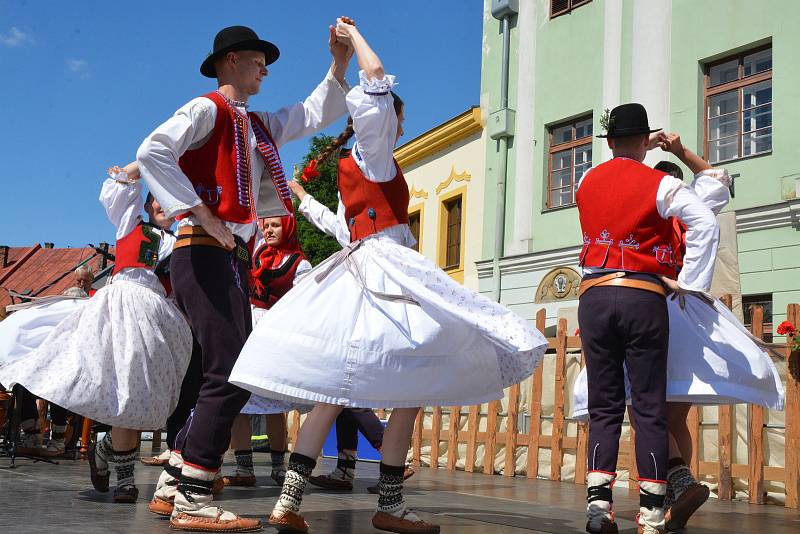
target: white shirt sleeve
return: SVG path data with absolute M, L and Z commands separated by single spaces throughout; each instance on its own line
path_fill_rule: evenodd
M 299 263 L 295 272 L 295 275 L 293 280 L 293 284 L 295 284 L 306 274 L 312 270 L 312 266 L 308 260 L 303 259 Z
M 696 174 L 690 186 L 695 192 L 704 204 L 710 208 L 716 216 L 730 201 L 730 188 L 731 181 L 730 177 L 725 169 L 709 169 Z
M 103 183 L 99 199 L 105 210 L 108 218 L 117 228 L 116 239 L 121 239 L 132 231 L 142 219 L 143 204 L 141 183 L 137 181 L 130 183 L 121 182 L 108 177 Z
M 350 234 L 344 216 L 344 207 L 340 199 L 336 215 L 328 207 L 317 201 L 311 195 L 307 194 L 298 206 L 298 211 L 310 222 L 324 233 L 336 239 L 339 244 L 343 247 L 347 246 L 350 242 Z
M 390 92 L 395 84 L 395 77 L 387 74 L 380 80 L 368 80 L 363 70 L 359 72 L 360 83 L 347 94 L 347 106 L 352 118 L 356 141 L 352 152 L 352 156 L 365 176 L 373 182 L 388 182 L 396 176 L 396 170 L 393 154 L 397 136 L 398 119 L 394 109 L 393 98 Z
M 719 227 L 713 212 L 703 202 L 693 190 L 689 188 L 679 179 L 671 176 L 665 176 L 659 185 L 656 201 L 658 211 L 662 218 L 676 217 L 687 226 L 686 247 L 683 267 L 678 277 L 678 285 L 686 290 L 706 292 L 710 290 L 719 239 Z
M 303 102 L 299 102 L 270 113 L 256 112 L 259 117 L 268 127 L 271 135 L 277 146 L 281 146 L 288 142 L 310 135 L 326 127 L 347 112 L 345 96 L 350 86 L 340 84 L 329 70 L 326 76 L 308 97 Z
M 202 202 L 189 179 L 179 167 L 178 160 L 187 150 L 207 138 L 213 129 L 216 117 L 216 107 L 212 101 L 202 96 L 191 101 L 178 110 L 173 116 L 153 131 L 143 142 L 137 152 L 137 160 L 142 178 L 151 192 L 169 217 L 176 217 Z

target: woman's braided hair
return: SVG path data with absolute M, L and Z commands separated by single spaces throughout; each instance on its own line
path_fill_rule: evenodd
M 338 135 L 332 142 L 320 151 L 314 159 L 320 164 L 329 158 L 348 142 L 354 134 L 353 123 L 352 117 L 348 117 L 347 125 L 343 132 Z M 393 105 L 395 113 L 399 116 L 403 108 L 404 104 L 398 95 L 391 91 L 390 93 L 393 99 Z

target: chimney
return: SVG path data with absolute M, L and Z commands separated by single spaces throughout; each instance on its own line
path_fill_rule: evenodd
M 50 242 L 45 242 L 43 248 L 47 249 L 51 249 L 54 248 L 54 243 Z
M 4 268 L 8 266 L 9 246 L 0 246 L 0 268 Z
M 101 263 L 100 268 L 101 270 L 106 268 L 107 266 L 108 260 L 107 255 L 101 255 Z M 109 244 L 106 242 L 100 242 L 98 247 L 106 253 L 108 253 L 109 248 Z

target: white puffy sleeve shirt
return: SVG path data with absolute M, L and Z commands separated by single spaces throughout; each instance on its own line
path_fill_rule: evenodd
M 687 226 L 686 243 L 686 250 L 683 261 L 683 266 L 677 280 L 678 285 L 687 290 L 705 292 L 710 291 L 719 239 L 719 227 L 713 211 L 703 202 L 694 189 L 686 186 L 683 181 L 670 175 L 664 175 L 657 190 L 656 199 L 657 211 L 662 218 L 676 217 Z M 592 169 L 588 169 L 578 184 L 578 188 L 585 177 Z M 597 269 L 583 269 L 588 273 L 602 271 Z
M 200 97 L 194 99 L 176 111 L 173 116 L 153 131 L 143 142 L 136 153 L 142 178 L 168 216 L 172 217 L 182 214 L 201 202 L 190 181 L 178 166 L 178 160 L 187 150 L 199 148 L 207 141 L 213 129 L 216 118 L 216 106 L 208 98 Z M 268 127 L 277 146 L 321 130 L 343 115 L 347 110 L 344 97 L 349 87 L 341 85 L 329 71 L 324 79 L 304 101 L 293 104 L 272 113 L 256 112 Z M 268 172 L 258 151 L 254 131 L 249 127 L 252 172 L 254 177 L 261 177 Z M 241 224 L 225 222 L 232 232 L 246 241 L 256 232 L 255 223 Z M 253 198 L 258 198 L 258 190 L 262 180 L 256 179 L 252 182 Z M 179 226 L 195 224 L 194 216 L 190 216 L 180 221 Z M 246 113 L 246 108 L 239 107 L 240 113 Z

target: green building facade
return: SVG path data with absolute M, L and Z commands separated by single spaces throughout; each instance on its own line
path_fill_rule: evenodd
M 505 220 L 499 266 L 500 301 L 531 321 L 539 308 L 546 307 L 549 325 L 568 308 L 578 307 L 575 286 L 581 240 L 577 210 L 574 204 L 574 186 L 583 171 L 612 157 L 604 141 L 598 138 L 601 111 L 627 101 L 645 104 L 652 125 L 679 133 L 684 143 L 717 166 L 725 167 L 734 178 L 733 199 L 725 211 L 734 212 L 741 288 L 744 303 L 764 303 L 775 327 L 785 316 L 786 304 L 800 302 L 800 148 L 800 1 L 782 0 L 519 0 L 519 13 L 510 17 L 508 107 L 515 112 L 505 160 L 501 140 L 487 139 L 485 209 L 482 258 L 478 268 L 481 292 L 493 294 L 499 284 L 494 269 L 498 182 L 505 183 Z M 490 119 L 487 131 L 492 136 L 492 114 L 500 109 L 503 57 L 503 24 L 491 15 L 492 0 L 485 0 L 481 103 Z M 675 158 L 659 150 L 649 153 L 646 163 Z

